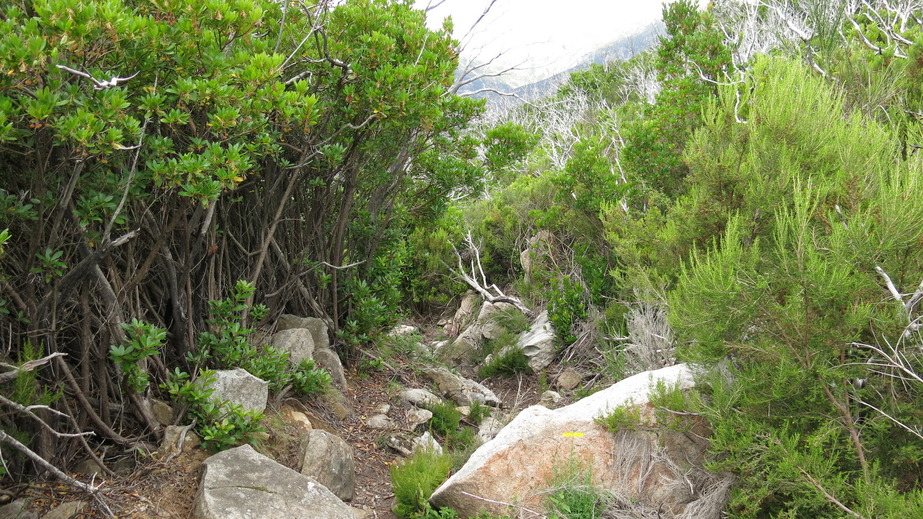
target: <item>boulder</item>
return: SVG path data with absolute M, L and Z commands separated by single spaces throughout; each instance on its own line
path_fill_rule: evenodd
M 418 388 L 409 388 L 400 391 L 399 396 L 404 400 L 418 407 L 425 408 L 441 403 L 441 398 L 424 389 Z
M 469 291 L 463 297 L 457 310 L 452 318 L 447 330 L 449 336 L 456 336 L 461 329 L 468 324 L 480 299 L 476 293 Z
M 343 365 L 338 355 L 332 350 L 328 348 L 322 348 L 316 347 L 313 353 L 313 358 L 317 367 L 327 370 L 331 376 L 333 383 L 338 387 L 342 389 L 347 389 L 347 382 Z
M 495 303 L 485 302 L 481 307 L 474 326 L 480 335 L 480 340 L 489 340 L 494 339 L 501 335 L 504 330 L 503 326 L 496 322 L 493 316 L 499 312 L 511 309 L 519 311 L 515 306 L 509 303 L 501 302 Z
M 354 519 L 352 509 L 316 480 L 281 465 L 269 458 L 258 453 L 248 444 L 213 455 L 205 460 L 192 515 L 193 519 L 286 519 L 294 517 L 309 517 L 317 519 Z
M 707 433 L 701 428 L 688 435 L 665 428 L 626 429 L 613 434 L 593 421 L 618 406 L 638 406 L 649 422 L 653 415 L 647 402 L 650 389 L 658 380 L 687 390 L 693 386 L 692 372 L 683 364 L 636 375 L 570 405 L 556 410 L 534 405 L 523 411 L 491 440 L 477 449 L 463 467 L 433 493 L 430 502 L 436 507 L 451 507 L 459 512 L 460 517 L 472 517 L 482 512 L 499 515 L 509 512 L 502 503 L 511 503 L 539 512 L 544 509 L 544 492 L 553 485 L 553 476 L 576 462 L 591 471 L 591 482 L 627 502 L 637 503 L 675 515 L 680 514 L 697 499 L 686 480 L 691 466 L 701 465 L 707 442 L 695 435 Z
M 556 338 L 548 317 L 547 311 L 542 311 L 532 324 L 529 331 L 523 334 L 518 338 L 517 347 L 522 349 L 529 361 L 529 365 L 533 371 L 538 372 L 550 365 L 557 355 Z
M 280 331 L 298 328 L 309 330 L 316 348 L 329 348 L 330 344 L 327 324 L 321 319 L 313 317 L 300 317 L 289 314 L 283 314 L 278 319 L 276 323 L 276 332 Z
M 444 368 L 422 368 L 423 374 L 433 381 L 440 393 L 460 405 L 469 405 L 478 402 L 496 407 L 500 407 L 500 401 L 490 389 L 476 382 L 454 374 Z
M 351 501 L 355 495 L 355 465 L 352 447 L 339 437 L 324 430 L 314 429 L 307 434 L 302 444 L 302 466 L 301 473 L 314 479 L 323 485 L 343 501 Z
M 244 410 L 262 412 L 266 409 L 268 398 L 268 383 L 252 375 L 241 367 L 231 370 L 220 370 L 215 372 L 215 380 L 208 386 L 214 389 L 211 398 L 217 401 L 225 401 L 243 406 Z
M 469 366 L 474 365 L 472 361 L 474 354 L 481 346 L 483 341 L 478 324 L 473 324 L 467 328 L 453 340 L 441 346 L 434 350 L 434 354 L 441 360 L 449 365 L 456 366 Z
M 302 328 L 293 328 L 284 330 L 278 331 L 272 337 L 271 345 L 276 349 L 287 352 L 291 363 L 297 365 L 304 359 L 309 359 L 313 360 L 316 347 L 314 340 L 309 330 Z

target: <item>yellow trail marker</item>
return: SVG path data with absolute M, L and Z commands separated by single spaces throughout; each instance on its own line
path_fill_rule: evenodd
M 566 432 L 562 434 L 562 436 L 567 437 L 583 437 L 585 433 L 579 432 Z

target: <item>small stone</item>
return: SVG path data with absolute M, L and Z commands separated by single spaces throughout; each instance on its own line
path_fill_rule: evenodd
M 377 413 L 383 414 L 387 414 L 390 412 L 391 406 L 387 404 L 382 404 L 376 409 Z
M 443 454 L 443 448 L 435 438 L 428 431 L 413 441 L 413 447 L 411 453 L 412 455 L 421 449 L 430 450 L 438 454 Z
M 554 391 L 548 390 L 543 393 L 540 397 L 538 404 L 547 408 L 553 408 L 561 401 L 563 397 L 558 393 Z
M 437 405 L 443 400 L 429 391 L 419 388 L 402 389 L 398 395 L 404 400 L 418 407 L 425 407 Z
M 386 335 L 393 338 L 407 336 L 411 335 L 420 331 L 416 327 L 409 325 L 397 325 L 390 330 Z
M 583 378 L 582 374 L 573 368 L 567 368 L 557 377 L 556 384 L 558 388 L 565 391 L 569 391 L 575 389 L 581 382 Z
M 366 423 L 369 427 L 377 429 L 394 429 L 395 425 L 393 421 L 387 416 L 383 414 L 377 414 L 366 419 Z
M 173 422 L 173 408 L 168 403 L 158 399 L 151 399 L 151 410 L 156 420 L 162 425 L 171 425 Z
M 413 408 L 406 413 L 408 423 L 411 429 L 415 429 L 419 426 L 428 423 L 432 418 L 434 414 L 430 411 L 425 409 Z
M 287 413 L 289 419 L 297 424 L 304 429 L 311 430 L 313 429 L 313 425 L 308 417 L 304 413 L 290 409 Z

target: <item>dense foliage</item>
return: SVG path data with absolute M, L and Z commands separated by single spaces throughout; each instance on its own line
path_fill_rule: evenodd
M 396 317 L 409 260 L 406 236 L 410 229 L 441 217 L 452 191 L 477 189 L 482 170 L 472 161 L 475 142 L 459 133 L 482 104 L 448 94 L 457 65 L 456 44 L 449 36 L 450 26 L 434 31 L 425 28 L 425 15 L 406 1 L 353 0 L 336 4 L 239 0 L 204 2 L 180 0 L 37 0 L 4 4 L 0 13 L 0 225 L 6 251 L 0 262 L 0 324 L 4 330 L 3 354 L 16 363 L 60 351 L 53 372 L 38 380 L 53 392 L 64 387 L 80 424 L 91 424 L 101 438 L 129 447 L 158 434 L 145 402 L 177 367 L 192 374 L 200 367 L 219 367 L 207 357 L 233 353 L 252 366 L 280 372 L 280 363 L 267 363 L 267 351 L 253 352 L 240 331 L 255 325 L 254 302 L 267 305 L 270 318 L 283 312 L 322 317 L 347 345 L 359 342 Z M 253 287 L 232 319 L 210 315 L 231 293 L 239 279 Z M 3 429 L 37 431 L 42 428 L 26 417 L 2 416 Z M 45 433 L 36 447 L 46 459 L 54 459 L 58 440 Z M 314 388 L 316 378 L 307 366 L 295 381 Z M 110 414 L 111 405 L 135 412 Z

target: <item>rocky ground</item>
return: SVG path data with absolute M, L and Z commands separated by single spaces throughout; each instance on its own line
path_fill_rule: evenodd
M 356 495 L 351 505 L 366 512 L 368 518 L 395 518 L 391 510 L 394 498 L 391 488 L 389 466 L 402 457 L 385 444 L 390 431 L 369 427 L 365 419 L 379 412 L 384 405 L 391 406 L 387 413 L 398 430 L 408 430 L 407 414 L 413 407 L 396 396 L 402 387 L 431 387 L 431 382 L 417 374 L 415 363 L 401 358 L 392 358 L 372 371 L 362 362 L 363 369 L 352 368 L 346 373 L 350 384 L 343 403 L 352 411 L 342 419 L 342 408 L 323 398 L 302 400 L 290 399 L 270 404 L 264 422 L 270 437 L 256 448 L 294 470 L 300 469 L 298 455 L 300 439 L 310 427 L 328 430 L 344 439 L 353 447 L 356 464 Z M 116 516 L 122 518 L 149 518 L 182 519 L 189 517 L 197 487 L 201 464 L 210 454 L 198 448 L 188 449 L 168 462 L 142 457 L 131 460 L 135 466 L 117 479 L 108 479 L 103 482 L 103 500 Z M 97 503 L 88 502 L 86 497 L 51 479 L 13 490 L 19 497 L 31 497 L 30 510 L 39 518 L 58 507 L 61 517 L 95 518 L 105 516 Z M 496 377 L 484 381 L 510 411 L 518 411 L 538 401 L 540 389 L 534 376 Z M 310 422 L 311 426 L 304 424 L 304 416 Z M 74 501 L 82 501 L 78 508 Z

